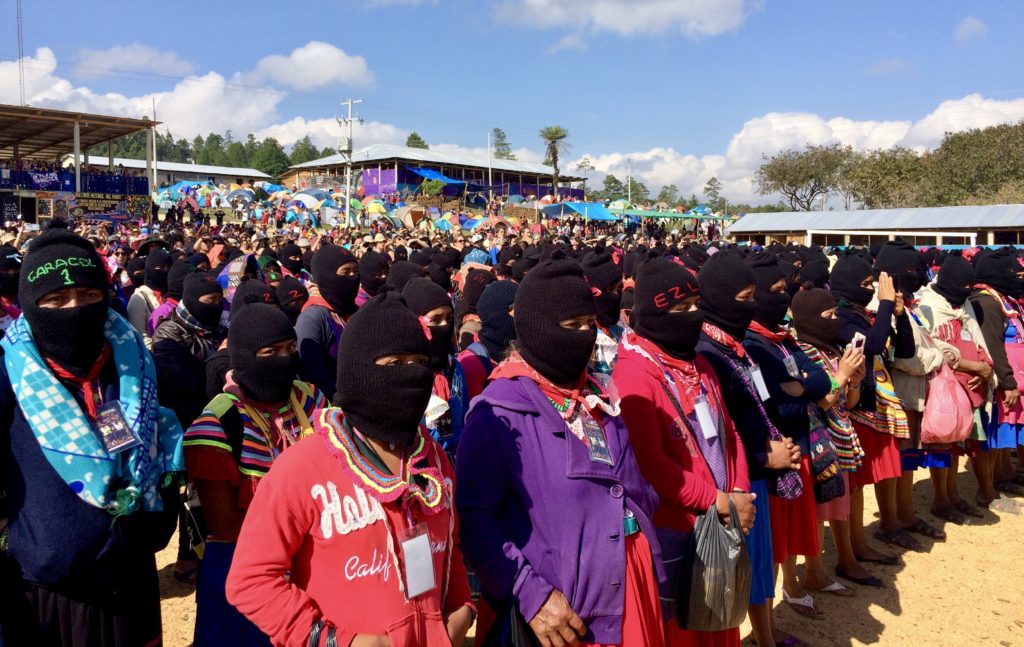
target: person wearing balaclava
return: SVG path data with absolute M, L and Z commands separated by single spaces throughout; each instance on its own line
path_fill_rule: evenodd
M 974 267 L 961 256 L 947 256 L 940 267 L 936 281 L 926 287 L 921 294 L 919 313 L 932 338 L 954 346 L 958 350 L 959 360 L 955 367 L 957 380 L 967 389 L 975 414 L 975 424 L 980 427 L 983 416 L 987 417 L 986 404 L 992 401 L 998 381 L 994 367 L 993 355 L 989 350 L 975 305 L 968 300 L 974 290 L 975 278 Z M 982 518 L 983 512 L 960 497 L 958 488 L 959 452 L 951 452 L 948 467 L 930 467 L 933 486 L 932 514 L 944 520 L 961 525 L 972 523 L 969 517 Z M 996 452 L 990 450 L 975 438 L 977 428 L 965 442 L 972 462 L 971 472 L 978 483 L 977 498 L 999 509 L 1014 503 L 1001 498 L 993 482 Z M 989 436 L 994 435 L 986 428 Z
M 801 350 L 829 375 L 835 386 L 817 405 L 823 414 L 819 420 L 828 427 L 828 439 L 836 453 L 838 477 L 824 482 L 820 487 L 828 488 L 831 499 L 817 505 L 819 540 L 824 538 L 824 521 L 828 521 L 838 554 L 836 573 L 838 577 L 862 586 L 883 587 L 884 583 L 864 568 L 854 553 L 850 533 L 850 475 L 856 472 L 863 463 L 863 451 L 847 410 L 855 406 L 860 396 L 860 385 L 866 372 L 863 352 L 848 345 L 844 351 L 840 351 L 839 324 L 834 297 L 826 289 L 812 288 L 796 293 L 791 305 L 793 327 L 798 337 Z M 827 583 L 822 556 L 818 555 L 807 557 L 805 582 Z M 840 584 L 831 589 L 842 595 L 846 588 Z
M 311 422 L 328 403 L 323 393 L 313 385 L 295 379 L 299 366 L 295 333 L 286 315 L 278 307 L 260 302 L 244 305 L 228 329 L 228 349 L 231 365 L 223 391 L 211 400 L 185 433 L 183 445 L 189 480 L 195 484 L 209 531 L 198 581 L 194 645 L 267 645 L 267 637 L 226 601 L 225 583 L 243 521 L 263 478 L 280 455 L 313 431 Z
M 828 587 L 832 583 L 808 577 L 803 583 L 796 576 L 796 556 L 816 557 L 821 549 L 818 535 L 814 483 L 810 462 L 810 421 L 808 409 L 828 394 L 831 389 L 831 382 L 826 372 L 807 357 L 782 325 L 790 305 L 786 272 L 773 253 L 762 251 L 748 256 L 745 262 L 754 274 L 756 308 L 743 347 L 757 366 L 769 392 L 763 405 L 773 423 L 784 437 L 791 438 L 799 449 L 801 457 L 798 472 L 802 482 L 801 495 L 792 497 L 774 496 L 770 506 L 773 558 L 781 567 L 783 579 L 783 600 L 798 613 L 813 617 L 821 616 L 808 590 Z
M 433 374 L 429 366 L 430 346 L 420 321 L 395 290 L 385 288 L 351 317 L 339 347 L 336 405 L 312 416 L 313 436 L 281 455 L 259 489 L 245 520 L 227 583 L 228 600 L 267 634 L 275 645 L 329 644 L 461 645 L 475 615 L 463 558 L 458 544 L 452 496 L 453 470 L 444 452 L 419 424 L 432 392 Z M 337 581 L 347 559 L 350 563 L 344 587 Z M 394 571 L 391 559 L 402 559 L 402 571 Z M 321 516 L 337 502 L 337 515 Z M 354 508 L 345 501 L 362 502 Z
M 302 310 L 310 297 L 308 289 L 296 278 L 292 276 L 287 276 L 281 281 L 276 290 L 276 294 L 281 308 L 288 316 L 294 326 Z
M 828 285 L 830 270 L 829 265 L 827 260 L 823 258 L 814 258 L 799 269 L 797 280 L 802 289 L 820 288 L 827 289 Z
M 921 441 L 921 424 L 928 387 L 929 376 L 946 364 L 954 369 L 959 359 L 959 352 L 955 347 L 940 340 L 932 338 L 923 320 L 917 313 L 917 294 L 927 280 L 927 273 L 924 256 L 908 243 L 898 240 L 885 243 L 879 251 L 873 269 L 877 272 L 886 272 L 894 281 L 898 290 L 903 296 L 904 308 L 908 314 L 915 348 L 914 356 L 907 358 L 896 358 L 891 363 L 893 387 L 903 406 L 907 419 L 908 438 L 899 438 L 902 472 L 897 483 L 897 513 L 902 527 L 909 532 L 922 535 L 934 540 L 944 540 L 946 535 L 942 530 L 929 524 L 917 516 L 914 507 L 914 472 L 918 469 L 947 469 L 952 460 L 952 454 L 948 446 L 923 445 Z
M 594 293 L 598 327 L 598 333 L 594 359 L 594 369 L 606 375 L 610 375 L 614 367 L 618 351 L 619 341 L 626 329 L 619 320 L 623 283 L 621 256 L 620 251 L 602 246 L 598 246 L 584 257 L 581 264 L 584 274 Z
M 3 245 L 0 249 L 0 335 L 22 314 L 18 302 L 18 293 L 19 275 L 23 256 L 13 246 Z
M 373 250 L 367 250 L 358 261 L 359 288 L 355 301 L 356 306 L 360 306 L 373 297 L 386 283 L 390 269 L 390 263 L 387 255 Z
M 414 263 L 407 261 L 396 261 L 392 264 L 385 284 L 391 287 L 400 294 L 411 279 L 425 276 L 424 269 Z
M 468 397 L 471 400 L 482 392 L 486 381 L 495 366 L 504 359 L 511 343 L 516 337 L 515 325 L 512 313 L 518 284 L 514 281 L 506 279 L 487 284 L 480 296 L 477 306 L 480 322 L 479 339 L 466 347 L 458 356 L 458 361 L 462 366 L 466 379 Z
M 312 262 L 312 273 L 315 283 L 310 289 L 310 294 L 295 324 L 299 347 L 303 378 L 317 385 L 323 392 L 332 394 L 336 391 L 337 349 L 348 319 L 355 313 L 360 280 L 359 270 L 360 264 L 352 253 L 343 247 L 335 245 L 327 245 L 318 250 Z
M 88 241 L 61 228 L 50 228 L 33 240 L 24 259 L 19 281 L 19 298 L 24 314 L 7 329 L 3 342 L 3 369 L 0 373 L 0 415 L 4 421 L 0 442 L 0 490 L 6 494 L 0 515 L 5 518 L 3 635 L 11 643 L 30 645 L 58 644 L 61 636 L 78 644 L 157 645 L 161 639 L 160 589 L 153 550 L 166 544 L 173 530 L 178 501 L 177 473 L 184 468 L 180 458 L 181 428 L 172 412 L 160 406 L 154 365 L 137 330 L 109 308 L 109 278 L 100 256 Z
M 185 277 L 196 271 L 191 265 L 182 260 L 175 263 L 171 268 L 168 274 L 168 288 L 165 300 L 152 313 L 147 324 L 147 329 L 151 337 L 159 324 L 171 314 L 181 301 Z
M 653 561 L 658 541 L 652 519 L 658 498 L 639 470 L 617 402 L 588 368 L 596 339 L 596 310 L 592 293 L 578 264 L 558 250 L 527 274 L 515 294 L 516 351 L 494 369 L 488 387 L 473 401 L 458 449 L 456 502 L 460 524 L 460 547 L 488 597 L 512 603 L 542 643 L 574 637 L 587 644 L 664 645 L 657 582 L 663 569 Z
M 132 326 L 143 335 L 147 349 L 151 347 L 151 337 L 148 325 L 149 319 L 153 312 L 165 301 L 168 289 L 168 275 L 172 262 L 169 253 L 159 247 L 153 247 L 145 260 L 144 284 L 136 288 L 128 302 L 128 319 Z
M 431 435 L 445 449 L 453 463 L 469 402 L 466 386 L 466 380 L 462 367 L 452 354 L 454 347 L 454 316 L 449 295 L 440 287 L 428 278 L 418 277 L 409 281 L 402 294 L 409 308 L 427 324 L 430 334 L 431 357 L 430 363 L 435 375 L 433 393 L 425 415 L 426 426 Z
M 126 268 L 126 272 L 131 288 L 129 296 L 144 284 L 145 276 L 145 267 L 146 261 L 145 257 L 135 257 L 128 261 Z
M 982 331 L 993 361 L 997 382 L 994 408 L 998 407 L 999 424 L 990 424 L 986 430 L 990 450 L 994 450 L 992 469 L 995 489 L 1018 495 L 1022 492 L 1020 483 L 1016 483 L 1010 453 L 1015 447 L 1018 452 L 1018 469 L 1024 462 L 1020 457 L 1024 454 L 1024 406 L 1021 402 L 1019 385 L 1014 376 L 1020 368 L 1018 358 L 1022 356 L 1020 350 L 1024 341 L 1024 328 L 1019 301 L 1024 295 L 1024 268 L 1017 250 L 1007 247 L 987 252 L 976 264 L 976 289 L 969 298 L 982 324 Z M 978 505 L 996 506 L 1001 499 L 990 502 L 989 492 L 977 500 Z
M 479 300 L 486 286 L 498 279 L 492 271 L 473 268 L 467 273 L 463 283 L 462 294 L 455 307 L 455 313 L 457 324 L 457 338 L 459 347 L 463 349 L 477 341 L 482 324 L 480 315 L 477 308 Z
M 850 417 L 865 453 L 863 466 L 850 476 L 851 496 L 850 525 L 851 542 L 858 560 L 885 564 L 896 563 L 896 557 L 878 552 L 866 541 L 863 524 L 863 486 L 873 485 L 880 512 L 880 530 L 874 535 L 877 540 L 904 549 L 915 550 L 920 548 L 920 542 L 902 528 L 897 512 L 896 481 L 902 473 L 898 439 L 909 437 L 906 413 L 892 386 L 891 365 L 885 364 L 891 346 L 894 358 L 910 359 L 915 355 L 914 333 L 902 297 L 887 272 L 879 272 L 876 292 L 872 267 L 862 255 L 850 255 L 838 259 L 830 275 L 830 287 L 838 306 L 841 348 L 850 345 L 856 336 L 861 341 L 865 357 L 866 373 L 857 405 L 849 410 Z
M 287 276 L 293 277 L 300 281 L 305 287 L 314 281 L 312 277 L 303 267 L 303 249 L 296 244 L 293 243 L 283 246 L 278 253 L 278 259 L 282 268 L 283 273 Z
M 751 485 L 757 517 L 754 527 L 746 536 L 746 545 L 751 557 L 751 592 L 748 610 L 755 636 L 760 646 L 781 643 L 787 636 L 775 628 L 771 612 L 775 591 L 775 565 L 771 549 L 772 526 L 769 508 L 769 491 L 780 497 L 800 497 L 804 491 L 798 470 L 800 466 L 800 450 L 788 433 L 780 432 L 765 408 L 769 393 L 761 370 L 744 348 L 742 342 L 753 319 L 757 303 L 754 299 L 756 288 L 754 272 L 735 251 L 715 253 L 700 269 L 697 275 L 703 324 L 697 351 L 709 361 L 719 381 L 726 410 L 734 422 L 743 444 Z
M 684 562 L 683 557 L 698 516 L 714 506 L 723 522 L 731 520 L 731 505 L 737 510 L 742 529 L 747 533 L 754 527 L 756 494 L 750 494 L 749 474 L 739 436 L 724 405 L 717 379 L 707 360 L 695 352 L 703 325 L 698 282 L 690 269 L 667 258 L 659 256 L 642 262 L 638 268 L 634 294 L 634 330 L 625 332 L 612 378 L 621 398 L 621 410 L 640 469 L 659 497 L 660 504 L 654 519 L 666 578 L 659 594 L 666 622 L 666 644 L 739 644 L 739 626 L 719 632 L 694 631 L 679 626 L 676 612 L 677 584 Z

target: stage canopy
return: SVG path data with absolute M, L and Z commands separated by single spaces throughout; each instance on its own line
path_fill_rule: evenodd
M 550 217 L 558 217 L 566 215 L 575 215 L 582 216 L 590 220 L 603 221 L 616 221 L 618 218 L 610 212 L 601 203 L 563 202 L 550 205 L 541 209 L 542 213 Z

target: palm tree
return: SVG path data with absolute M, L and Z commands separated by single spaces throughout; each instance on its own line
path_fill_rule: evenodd
M 539 132 L 539 137 L 546 143 L 545 160 L 545 164 L 549 164 L 553 167 L 552 178 L 552 185 L 553 195 L 557 198 L 557 191 L 559 175 L 559 159 L 568 151 L 568 145 L 565 140 L 569 137 L 569 131 L 558 125 L 542 128 Z

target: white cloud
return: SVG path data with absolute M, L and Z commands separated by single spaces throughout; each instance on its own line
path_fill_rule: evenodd
M 965 43 L 986 34 L 987 26 L 981 19 L 971 16 L 961 20 L 958 24 L 953 34 L 954 41 L 960 43 Z
M 556 28 L 569 28 L 578 31 L 609 32 L 622 35 L 655 34 L 676 31 L 690 38 L 718 35 L 739 28 L 747 14 L 747 3 L 743 0 L 506 0 L 497 6 L 497 15 L 504 20 L 545 29 Z
M 903 74 L 909 72 L 911 67 L 907 61 L 900 59 L 883 59 L 866 69 L 866 74 L 870 76 L 877 76 L 895 74 Z
M 906 146 L 921 150 L 937 145 L 945 133 L 992 126 L 1004 123 L 1013 123 L 1024 120 L 1024 98 L 1005 100 L 986 99 L 979 94 L 972 94 L 959 99 L 943 101 L 935 110 L 916 122 L 900 143 Z
M 306 120 L 300 116 L 287 121 L 267 126 L 255 132 L 256 138 L 274 137 L 284 146 L 290 146 L 308 134 L 317 147 L 322 148 L 327 147 L 338 148 L 342 137 L 347 137 L 347 128 L 343 128 L 335 119 L 329 118 Z M 353 125 L 353 139 L 357 150 L 373 144 L 403 144 L 410 131 L 385 123 L 372 121 L 361 124 L 357 122 Z
M 571 50 L 580 51 L 584 50 L 586 46 L 585 41 L 582 35 L 578 33 L 569 33 L 560 38 L 556 44 L 550 47 L 547 51 L 548 54 L 553 54 L 560 51 Z
M 258 62 L 253 72 L 253 76 L 277 83 L 282 86 L 304 91 L 341 84 L 366 86 L 373 83 L 374 77 L 363 57 L 350 55 L 332 44 L 317 41 L 312 41 L 294 50 L 288 56 L 276 55 L 267 56 Z
M 120 72 L 138 72 L 177 76 L 187 75 L 195 69 L 191 63 L 178 57 L 176 53 L 169 51 L 162 51 L 136 43 L 124 46 L 119 45 L 105 50 L 82 49 L 79 53 L 75 73 L 81 76 L 89 76 Z

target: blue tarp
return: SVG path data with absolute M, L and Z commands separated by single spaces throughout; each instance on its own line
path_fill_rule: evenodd
M 440 181 L 447 185 L 454 184 L 465 185 L 466 181 L 452 179 L 435 170 L 409 166 L 405 167 L 412 172 L 428 180 L 433 180 Z
M 550 205 L 541 209 L 542 213 L 551 217 L 557 217 L 565 215 L 577 215 L 585 217 L 590 220 L 603 221 L 614 221 L 619 219 L 601 204 L 596 203 L 564 202 Z

